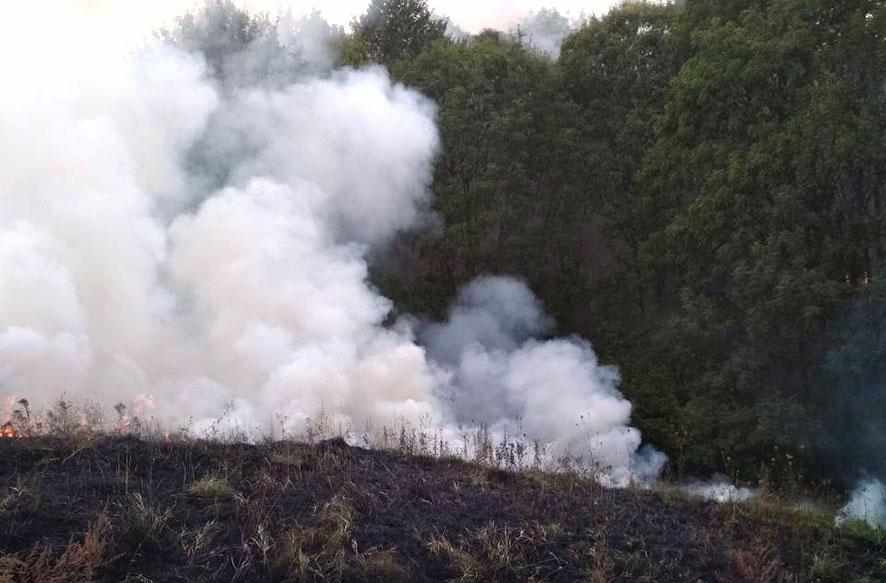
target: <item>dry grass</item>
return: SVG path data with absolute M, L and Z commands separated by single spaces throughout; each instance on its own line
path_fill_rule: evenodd
M 107 515 L 101 514 L 86 533 L 82 542 L 71 542 L 57 557 L 50 546 L 38 544 L 29 552 L 16 555 L 5 555 L 0 558 L 0 583 L 89 583 L 95 580 L 96 573 L 107 561 L 106 551 L 110 542 L 110 523 Z
M 150 501 L 140 493 L 132 493 L 118 504 L 119 510 L 120 537 L 130 544 L 134 549 L 140 549 L 145 546 L 156 548 L 162 547 L 168 535 L 169 525 L 175 511 L 171 508 L 164 508 Z
M 447 562 L 457 581 L 468 582 L 503 581 L 545 581 L 550 573 L 557 571 L 563 561 L 555 552 L 547 550 L 557 546 L 565 534 L 561 526 L 555 523 L 545 525 L 538 523 L 518 528 L 491 522 L 484 526 L 461 535 L 455 543 L 440 532 L 432 535 L 425 544 L 430 554 Z
M 314 526 L 292 527 L 272 541 L 268 538 L 266 546 L 268 572 L 272 580 L 288 583 L 299 583 L 313 581 L 383 581 L 387 582 L 412 581 L 412 572 L 403 564 L 396 550 L 374 548 L 361 550 L 354 536 L 356 513 L 350 501 L 344 495 L 336 495 L 316 510 Z
M 793 576 L 786 572 L 783 564 L 779 557 L 778 550 L 769 537 L 761 536 L 746 548 L 733 551 L 732 555 L 736 572 L 748 583 L 788 583 L 794 580 Z
M 404 565 L 396 550 L 373 550 L 360 554 L 356 559 L 358 577 L 368 580 L 374 580 L 395 583 L 404 583 L 414 580 L 412 571 Z
M 458 545 L 454 544 L 443 535 L 433 535 L 427 543 L 427 548 L 433 555 L 447 560 L 457 574 L 457 581 L 468 582 L 483 581 L 484 569 L 480 559 Z
M 590 556 L 588 561 L 588 565 L 586 575 L 589 583 L 610 583 L 613 579 L 614 562 L 609 549 L 605 535 L 601 535 L 589 551 Z
M 188 566 L 203 565 L 212 560 L 220 550 L 215 545 L 215 539 L 220 533 L 221 528 L 217 521 L 213 520 L 195 528 L 185 528 L 178 534 L 178 546 L 186 558 Z
M 0 520 L 8 513 L 14 514 L 19 511 L 25 510 L 31 512 L 35 512 L 40 508 L 41 502 L 41 476 L 39 472 L 33 472 L 29 475 L 17 476 L 16 484 L 7 488 L 5 493 L 0 496 Z
M 344 496 L 337 495 L 321 506 L 316 514 L 317 526 L 289 529 L 283 536 L 280 544 L 274 547 L 274 555 L 270 562 L 272 566 L 272 572 L 283 581 L 295 583 L 317 580 L 341 580 L 344 574 L 349 568 L 348 554 L 357 554 L 358 550 L 351 536 L 356 512 Z
M 234 496 L 235 491 L 227 479 L 223 477 L 215 475 L 208 475 L 193 482 L 188 491 L 191 495 L 202 498 L 230 498 Z
M 847 529 L 837 530 L 814 514 L 780 511 L 777 501 L 719 506 L 659 492 L 604 489 L 577 472 L 508 471 L 459 461 L 349 448 L 342 440 L 307 445 L 287 442 L 250 445 L 193 440 L 172 442 L 100 437 L 85 447 L 77 440 L 18 440 L 0 443 L 0 561 L 0 582 L 35 581 L 41 583 L 147 581 L 397 582 L 483 581 L 680 583 L 684 581 L 866 583 L 886 580 L 886 541 Z M 415 448 L 427 447 L 417 434 Z

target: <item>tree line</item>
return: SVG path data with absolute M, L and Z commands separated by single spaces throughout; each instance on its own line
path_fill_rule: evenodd
M 886 474 L 886 239 L 886 5 L 880 0 L 688 0 L 674 4 L 628 3 L 583 22 L 564 39 L 557 59 L 519 30 L 458 34 L 422 0 L 373 0 L 366 13 L 345 29 L 328 30 L 340 66 L 384 65 L 394 78 L 435 100 L 443 146 L 432 181 L 439 228 L 403 235 L 373 266 L 373 281 L 405 312 L 440 317 L 459 287 L 482 273 L 512 274 L 526 279 L 559 323 L 558 334 L 578 334 L 591 340 L 603 359 L 622 368 L 624 393 L 635 403 L 634 421 L 648 441 L 667 452 L 678 477 L 722 471 L 740 479 L 853 481 L 861 473 Z M 227 8 L 242 18 L 225 29 L 242 47 L 266 38 L 274 23 Z M 191 34 L 181 25 L 167 37 L 180 43 Z M 562 17 L 545 10 L 553 28 L 562 27 Z M 206 9 L 224 7 L 228 0 L 211 0 Z M 232 51 L 231 47 L 215 41 L 213 51 Z

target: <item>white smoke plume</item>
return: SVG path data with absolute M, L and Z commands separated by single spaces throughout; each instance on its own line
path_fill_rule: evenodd
M 575 30 L 576 26 L 565 16 L 555 9 L 541 9 L 527 15 L 518 22 L 516 33 L 531 47 L 537 51 L 555 60 L 559 58 L 561 46 L 564 40 Z
M 127 59 L 46 59 L 38 76 L 29 68 L 12 66 L 0 102 L 0 139 L 6 156 L 0 175 L 0 392 L 36 402 L 50 403 L 61 395 L 92 398 L 108 406 L 149 396 L 154 409 L 145 413 L 167 422 L 193 415 L 197 422 L 220 415 L 231 404 L 244 427 L 266 426 L 275 413 L 297 422 L 325 410 L 349 422 L 411 420 L 440 411 L 432 393 L 435 382 L 422 350 L 407 336 L 381 327 L 391 305 L 367 285 L 366 250 L 416 222 L 427 202 L 431 165 L 438 144 L 433 105 L 417 94 L 391 83 L 382 70 L 340 72 L 323 79 L 304 79 L 280 90 L 250 89 L 221 94 L 200 59 L 160 45 Z M 195 172 L 189 155 L 211 130 L 214 149 Z M 224 166 L 224 183 L 206 192 L 203 173 L 212 165 Z
M 691 496 L 697 497 L 722 504 L 744 502 L 751 500 L 757 496 L 758 492 L 749 488 L 735 486 L 727 481 L 723 480 L 722 481 L 706 482 L 696 482 L 683 486 L 683 490 Z
M 202 54 L 211 75 L 226 87 L 240 88 L 254 86 L 281 88 L 310 75 L 320 76 L 331 68 L 337 56 L 333 47 L 344 35 L 344 28 L 330 25 L 317 11 L 296 16 L 291 9 L 274 17 L 261 13 L 253 15 L 241 9 L 234 0 L 208 0 L 195 11 L 178 18 L 174 26 L 159 30 L 160 36 L 187 51 Z
M 246 433 L 264 432 L 275 421 L 296 433 L 324 414 L 337 425 L 350 428 L 428 422 L 439 427 L 486 424 L 497 430 L 520 426 L 530 438 L 551 444 L 556 453 L 590 457 L 614 485 L 655 476 L 665 461 L 660 453 L 640 447 L 640 433 L 629 425 L 631 404 L 619 394 L 617 369 L 600 365 L 588 342 L 577 338 L 542 340 L 552 325 L 535 296 L 520 282 L 499 278 L 482 279 L 464 289 L 449 321 L 421 331 L 431 357 L 405 326 L 385 327 L 393 306 L 369 284 L 366 257 L 401 231 L 421 225 L 427 214 L 433 161 L 439 147 L 434 105 L 417 93 L 392 83 L 384 69 L 323 71 L 324 61 L 289 82 L 255 83 L 256 63 L 276 62 L 261 43 L 257 53 L 215 63 L 160 43 L 122 59 L 112 51 L 78 51 L 60 38 L 58 53 L 37 46 L 45 39 L 37 36 L 0 49 L 6 84 L 0 95 L 0 140 L 5 156 L 0 178 L 0 395 L 49 404 L 62 395 L 105 405 L 140 403 L 141 414 L 173 428 L 189 417 L 198 432 L 222 418 Z M 41 56 L 22 66 L 14 57 L 30 49 Z
M 835 521 L 838 526 L 842 525 L 849 521 L 862 521 L 871 527 L 886 530 L 886 486 L 881 481 L 874 479 L 868 479 L 859 483 L 852 493 L 849 501 L 839 512 Z
M 537 339 L 552 327 L 538 300 L 523 283 L 510 278 L 490 277 L 477 280 L 462 290 L 447 323 L 430 325 L 420 334 L 432 358 L 450 370 L 452 406 L 458 422 L 470 425 L 480 423 L 490 426 L 495 433 L 522 432 L 551 445 L 555 456 L 583 457 L 600 469 L 600 476 L 614 486 L 656 477 L 665 463 L 664 455 L 649 449 L 640 450 L 641 434 L 629 425 L 631 405 L 618 390 L 619 374 L 616 368 L 601 365 L 588 342 L 579 338 Z
M 343 28 L 331 25 L 323 18 L 321 13 L 315 10 L 308 14 L 300 16 L 295 16 L 290 9 L 277 20 L 277 34 L 281 44 L 291 50 L 304 62 L 312 66 L 315 71 L 327 70 L 333 67 L 336 55 L 330 46 L 345 33 Z

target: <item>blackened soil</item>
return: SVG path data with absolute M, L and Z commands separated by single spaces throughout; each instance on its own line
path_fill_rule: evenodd
M 697 502 L 653 492 L 604 489 L 577 476 L 506 472 L 448 459 L 440 460 L 352 448 L 338 440 L 313 446 L 296 444 L 236 445 L 204 442 L 162 443 L 123 438 L 100 438 L 89 440 L 0 440 L 0 554 L 25 559 L 35 546 L 60 556 L 68 544 L 80 542 L 101 514 L 107 516 L 111 525 L 101 563 L 96 566 L 95 581 L 134 581 L 509 581 L 790 582 L 813 581 L 886 582 L 886 550 L 882 540 L 838 531 L 813 521 L 789 520 L 749 507 Z M 25 580 L 21 570 L 4 573 L 0 559 L 0 581 Z M 211 476 L 217 486 L 201 489 L 194 485 Z

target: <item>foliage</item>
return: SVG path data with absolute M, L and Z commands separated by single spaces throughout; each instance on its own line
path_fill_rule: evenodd
M 342 29 L 329 25 L 317 11 L 298 19 L 288 15 L 272 19 L 266 14 L 251 14 L 238 6 L 231 0 L 205 0 L 201 7 L 181 17 L 173 27 L 159 32 L 158 36 L 166 43 L 202 57 L 206 64 L 209 76 L 227 90 L 245 87 L 281 87 L 297 80 L 308 73 L 323 73 L 341 58 L 339 54 L 346 51 L 348 44 Z
M 367 61 L 390 66 L 404 59 L 414 57 L 435 42 L 444 38 L 448 21 L 437 17 L 432 13 L 425 0 L 372 0 L 367 12 L 353 23 L 354 35 L 365 51 Z
M 565 41 L 557 63 L 538 57 L 518 39 L 490 31 L 459 42 L 438 42 L 393 67 L 394 75 L 436 100 L 444 146 L 433 185 L 442 226 L 436 233 L 403 237 L 391 258 L 376 264 L 376 280 L 406 311 L 438 314 L 456 288 L 485 272 L 512 273 L 527 279 L 566 332 L 588 336 L 605 358 L 622 366 L 625 390 L 635 403 L 635 419 L 648 439 L 669 452 L 675 473 L 723 471 L 743 478 L 792 479 L 852 478 L 861 471 L 883 471 L 870 453 L 882 432 L 883 370 L 869 365 L 863 391 L 856 376 L 834 369 L 873 341 L 883 316 L 875 308 L 855 317 L 883 262 L 886 97 L 884 93 L 886 14 L 881 2 L 802 0 L 708 2 L 697 0 L 682 7 L 630 3 L 585 23 Z M 846 335 L 853 317 L 872 322 L 866 337 Z

